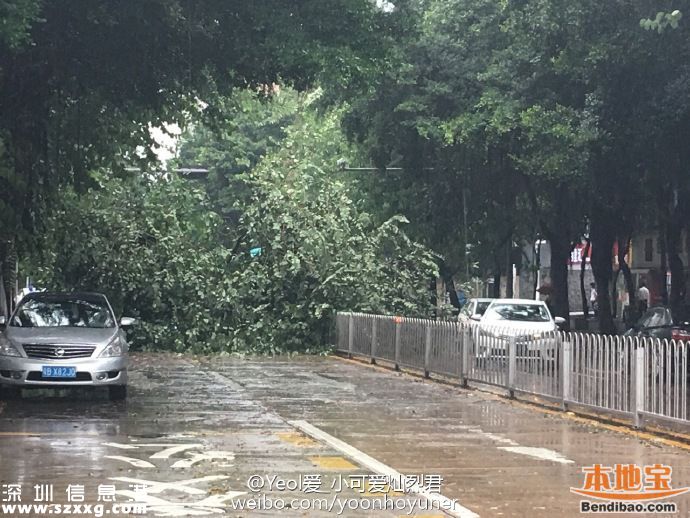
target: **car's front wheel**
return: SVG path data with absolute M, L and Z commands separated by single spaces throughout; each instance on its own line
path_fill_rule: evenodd
M 112 401 L 121 401 L 126 399 L 127 395 L 127 385 L 114 385 L 109 387 L 109 399 Z

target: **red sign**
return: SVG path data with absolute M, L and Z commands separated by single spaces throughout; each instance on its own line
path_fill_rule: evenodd
M 581 243 L 577 245 L 571 252 L 570 258 L 568 262 L 569 265 L 578 265 L 582 264 L 583 255 L 585 250 L 586 244 Z M 585 260 L 588 265 L 591 261 L 591 246 L 588 251 L 587 258 L 586 256 Z

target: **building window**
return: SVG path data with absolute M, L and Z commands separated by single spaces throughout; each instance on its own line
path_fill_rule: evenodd
M 653 241 L 651 238 L 647 238 L 646 240 L 645 238 L 644 252 L 645 262 L 649 263 L 653 261 Z

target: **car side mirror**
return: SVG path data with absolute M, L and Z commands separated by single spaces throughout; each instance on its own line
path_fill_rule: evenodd
M 122 317 L 120 321 L 120 327 L 126 327 L 134 325 L 136 323 L 136 319 L 131 317 Z
M 557 326 L 561 326 L 565 324 L 566 323 L 566 319 L 564 317 L 556 316 L 554 319 L 554 321 Z
M 470 318 L 471 320 L 476 321 L 481 321 L 482 317 L 480 314 L 473 314 Z

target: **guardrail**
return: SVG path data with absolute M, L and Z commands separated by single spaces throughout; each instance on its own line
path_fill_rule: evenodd
M 643 427 L 646 418 L 690 426 L 690 342 L 637 337 L 610 336 L 569 332 L 545 331 L 527 326 L 523 328 L 490 326 L 473 322 L 464 324 L 454 322 L 357 313 L 338 313 L 336 317 L 336 350 L 351 356 L 364 356 L 373 363 L 377 360 L 391 362 L 397 370 L 403 367 L 419 370 L 427 377 L 433 374 L 458 379 L 465 387 L 470 381 L 505 388 L 513 398 L 520 394 L 533 395 L 558 403 L 565 409 L 570 405 L 576 405 L 630 420 L 635 427 Z

